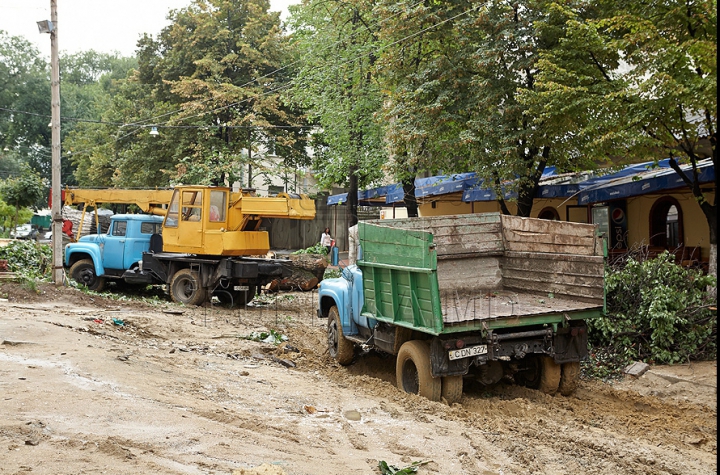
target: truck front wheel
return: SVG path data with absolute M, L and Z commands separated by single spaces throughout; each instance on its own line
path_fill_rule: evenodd
M 172 278 L 170 286 L 170 293 L 173 300 L 178 303 L 182 303 L 188 305 L 199 305 L 206 301 L 206 294 L 205 290 L 202 286 L 199 273 L 188 269 L 181 269 Z
M 354 354 L 354 344 L 345 338 L 342 329 L 342 325 L 337 307 L 334 306 L 330 308 L 328 318 L 327 337 L 330 356 L 336 360 L 341 365 L 347 366 L 352 362 Z
M 440 401 L 442 394 L 442 382 L 441 378 L 433 378 L 431 370 L 430 348 L 427 342 L 419 340 L 412 340 L 404 343 L 401 347 L 397 357 L 396 368 L 396 376 L 398 388 L 405 392 L 410 393 L 417 394 L 433 401 Z
M 83 259 L 74 263 L 71 267 L 69 271 L 71 278 L 80 284 L 85 285 L 88 289 L 99 292 L 105 287 L 105 278 L 97 276 L 93 262 L 91 259 Z

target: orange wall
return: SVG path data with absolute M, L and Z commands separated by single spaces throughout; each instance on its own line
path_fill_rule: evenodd
M 650 212 L 653 205 L 660 197 L 671 196 L 678 201 L 682 210 L 684 241 L 685 246 L 702 248 L 701 255 L 707 257 L 709 253 L 709 227 L 706 218 L 699 205 L 690 193 L 672 193 L 668 194 L 652 194 L 627 199 L 628 231 L 628 238 L 630 243 L 643 244 L 649 244 L 650 232 Z M 714 199 L 714 193 L 708 193 L 707 198 L 711 203 Z

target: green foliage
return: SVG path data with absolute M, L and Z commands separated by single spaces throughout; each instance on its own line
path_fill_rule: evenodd
M 547 14 L 565 19 L 554 28 L 562 34 L 561 48 L 540 52 L 535 88 L 520 97 L 534 128 L 550 124 L 565 128 L 566 148 L 577 155 L 633 162 L 666 158 L 679 158 L 696 168 L 700 160 L 711 158 L 717 164 L 717 0 L 646 2 L 623 2 L 615 0 L 601 0 L 589 5 L 582 2 L 558 2 L 551 5 Z M 687 178 L 671 159 L 670 164 L 692 191 L 711 228 L 711 242 L 715 243 L 717 210 L 713 193 L 717 196 L 715 187 L 700 187 L 693 172 Z
M 50 246 L 30 240 L 12 240 L 6 246 L 0 247 L 0 259 L 4 259 L 8 261 L 8 267 L 11 272 L 17 273 L 29 279 L 44 278 L 51 276 L 52 259 L 52 251 Z
M 295 254 L 319 254 L 323 255 L 327 254 L 327 248 L 319 243 L 318 243 L 308 248 L 298 250 L 292 253 Z
M 15 222 L 21 224 L 29 222 L 34 214 L 30 208 L 22 208 L 18 211 L 14 206 L 9 205 L 0 199 L 0 230 L 1 228 L 0 235 L 8 237 L 11 230 L 14 229 L 13 224 Z
M 346 211 L 352 225 L 357 219 L 357 189 L 377 183 L 383 178 L 383 167 L 389 161 L 384 139 L 384 126 L 374 117 L 382 108 L 383 96 L 375 68 L 376 54 L 380 46 L 377 23 L 373 14 L 374 0 L 327 1 L 323 0 L 310 0 L 291 8 L 290 26 L 293 30 L 294 47 L 299 59 L 298 71 L 289 95 L 295 103 L 306 110 L 309 117 L 318 128 L 313 135 L 313 167 L 320 187 L 329 189 L 334 183 L 348 187 L 348 201 Z
M 387 464 L 385 461 L 379 461 L 378 466 L 380 470 L 382 475 L 409 475 L 417 472 L 419 467 L 425 465 L 429 463 L 429 461 L 425 461 L 413 462 L 408 466 L 403 468 L 399 468 L 395 466 Z
M 541 73 L 539 59 L 546 53 L 574 47 L 564 42 L 562 25 L 567 18 L 552 14 L 554 2 L 542 0 L 525 0 L 518 2 L 451 2 L 419 3 L 408 0 L 399 5 L 393 1 L 382 2 L 377 11 L 388 20 L 383 23 L 381 37 L 389 43 L 382 51 L 378 66 L 384 73 L 381 80 L 389 98 L 384 102 L 384 117 L 388 124 L 388 141 L 396 157 L 394 170 L 399 177 L 421 171 L 452 173 L 474 171 L 482 178 L 485 186 L 496 189 L 504 213 L 512 212 L 502 198 L 508 191 L 517 191 L 517 214 L 529 216 L 540 177 L 547 166 L 554 166 L 565 171 L 594 166 L 590 156 L 575 153 L 564 121 L 534 120 L 538 116 L 523 99 L 523 95 L 534 91 L 537 75 Z
M 45 190 L 44 184 L 40 174 L 33 170 L 26 164 L 22 164 L 21 169 L 21 174 L 6 180 L 0 183 L 0 196 L 4 202 L 15 207 L 15 215 L 12 221 L 11 228 L 15 225 L 24 223 L 26 221 L 20 221 L 20 212 L 25 209 L 38 203 L 43 201 Z
M 23 207 L 29 207 L 35 204 L 36 202 L 44 197 L 43 185 L 43 181 L 39 173 L 33 170 L 28 165 L 24 164 L 21 167 L 20 174 L 14 177 L 6 179 L 0 186 L 0 195 L 5 202 L 15 206 L 19 209 Z
M 287 42 L 277 13 L 270 12 L 268 0 L 194 0 L 189 6 L 170 12 L 171 23 L 154 38 L 146 36 L 139 41 L 137 70 L 131 71 L 127 79 L 116 81 L 112 100 L 102 116 L 105 121 L 128 126 L 86 125 L 68 140 L 79 181 L 86 186 L 152 187 L 180 183 L 222 184 L 226 181 L 244 181 L 248 167 L 258 169 L 265 155 L 273 152 L 284 159 L 285 166 L 294 170 L 307 164 L 305 142 L 308 131 L 301 112 L 280 99 L 280 93 L 288 79 Z M 159 135 L 149 136 L 150 125 L 158 127 Z
M 244 339 L 253 341 L 273 344 L 278 345 L 283 342 L 288 340 L 287 336 L 280 333 L 272 329 L 268 331 L 253 331 L 248 335 L 243 337 Z
M 340 269 L 336 269 L 326 268 L 325 273 L 324 271 L 323 279 L 337 278 L 341 276 L 342 275 L 342 271 Z
M 591 344 L 595 347 L 608 348 L 624 362 L 631 360 L 644 360 L 652 363 L 669 364 L 698 359 L 711 359 L 717 356 L 717 321 L 716 310 L 710 309 L 717 303 L 708 299 L 706 288 L 716 282 L 714 277 L 706 275 L 697 270 L 687 269 L 675 264 L 673 255 L 666 252 L 654 259 L 640 262 L 630 258 L 621 269 L 608 269 L 606 276 L 607 302 L 607 316 L 589 321 Z
M 8 35 L 0 30 L 0 109 L 0 149 L 0 155 L 11 155 L 13 159 L 29 165 L 35 170 L 42 173 L 44 177 L 50 178 L 49 151 L 51 140 L 51 130 L 48 125 L 51 107 L 49 65 L 36 48 L 24 38 Z M 5 161 L 5 157 L 1 157 L 1 161 Z

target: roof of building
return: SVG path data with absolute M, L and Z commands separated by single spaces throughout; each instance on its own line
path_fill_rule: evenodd
M 670 166 L 668 158 L 657 162 L 646 162 L 630 165 L 620 168 L 558 174 L 555 167 L 547 167 L 543 172 L 537 198 L 577 198 L 577 203 L 583 205 L 668 190 L 685 186 L 682 180 Z M 461 173 L 415 179 L 415 195 L 418 199 L 454 193 L 462 193 L 462 202 L 492 201 L 496 200 L 496 193 L 492 187 L 484 187 L 481 179 L 474 173 Z M 403 186 L 399 183 L 358 191 L 358 201 L 360 205 L 376 205 L 383 206 L 403 203 L 404 195 Z M 698 162 L 698 169 L 700 184 L 715 181 L 714 167 L 711 158 Z M 333 205 L 347 203 L 347 193 L 328 196 L 327 205 Z M 680 166 L 691 179 L 692 169 L 688 163 Z M 504 194 L 504 199 L 511 199 L 517 196 L 515 192 L 509 191 Z

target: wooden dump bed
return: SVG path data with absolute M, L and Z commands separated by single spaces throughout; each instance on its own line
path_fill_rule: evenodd
M 595 237 L 596 227 L 592 225 L 507 216 L 496 213 L 376 221 L 361 223 L 359 231 L 363 257 L 359 264 L 363 271 L 366 311 L 379 315 L 381 320 L 441 332 L 456 324 L 528 316 L 573 314 L 593 309 L 602 309 L 604 300 L 604 270 L 602 241 Z

